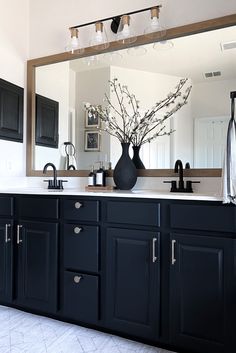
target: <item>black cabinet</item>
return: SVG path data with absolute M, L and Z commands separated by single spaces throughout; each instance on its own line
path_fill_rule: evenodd
M 12 298 L 13 278 L 13 274 L 12 272 L 13 268 L 12 264 L 13 258 L 13 221 L 10 219 L 0 219 L 0 298 L 1 302 L 11 302 Z
M 99 223 L 100 217 L 100 201 L 96 200 L 89 200 L 86 198 L 64 198 L 61 209 L 63 218 L 63 264 L 62 269 L 63 283 L 61 296 L 61 300 L 63 304 L 63 315 L 68 318 L 81 322 L 97 324 L 100 319 L 100 302 L 101 304 L 100 291 L 100 227 Z
M 46 222 L 21 221 L 17 226 L 17 249 L 18 253 L 17 284 L 17 303 L 29 308 L 50 312 L 55 312 L 57 308 L 57 296 L 58 292 L 57 283 L 57 250 L 58 246 L 57 241 L 57 224 Z
M 170 287 L 170 321 L 171 343 L 177 347 L 193 352 L 215 353 L 226 352 L 231 352 L 228 346 L 230 339 L 230 301 L 231 296 L 229 288 L 233 277 L 233 240 L 206 236 L 186 234 L 172 233 L 170 238 L 171 244 Z
M 36 94 L 36 122 L 35 141 L 36 145 L 54 148 L 58 148 L 58 137 L 59 139 L 58 130 L 59 103 L 58 102 L 43 96 Z
M 2 139 L 14 141 L 19 142 L 23 142 L 23 98 L 24 92 L 22 88 L 0 78 L 0 138 Z
M 107 233 L 107 288 L 106 295 L 107 323 L 111 329 L 135 336 L 150 339 L 158 338 L 159 330 L 160 314 L 159 310 L 160 304 L 160 238 L 158 232 L 141 230 L 114 228 L 108 228 Z
M 0 196 L 0 302 L 11 302 L 13 293 L 13 245 L 14 241 L 13 236 L 13 197 L 9 196 Z

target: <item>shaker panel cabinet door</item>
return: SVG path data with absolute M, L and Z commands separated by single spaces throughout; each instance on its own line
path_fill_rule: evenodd
M 140 230 L 130 230 L 115 228 L 109 228 L 107 231 L 107 279 L 106 302 L 106 311 L 107 324 L 111 329 L 138 337 L 153 339 L 158 337 L 159 329 L 159 284 L 160 280 L 159 269 L 160 260 L 159 255 L 159 233 Z
M 34 222 L 20 222 L 17 226 L 17 238 L 18 260 L 18 275 L 17 298 L 18 303 L 28 308 L 37 309 L 47 312 L 55 312 L 57 308 L 57 228 L 57 224 L 52 223 Z
M 230 329 L 228 308 L 230 301 L 229 291 L 232 271 L 232 239 L 227 239 L 198 236 L 175 234 L 171 233 L 171 252 L 172 254 L 170 268 L 170 306 L 171 343 L 176 346 L 195 352 L 213 353 L 226 352 L 226 345 L 229 341 L 227 335 Z
M 12 259 L 13 241 L 12 236 L 13 234 L 12 229 L 13 225 L 12 221 L 1 219 L 0 222 L 0 300 L 3 302 L 8 302 L 12 300 L 12 283 L 13 279 L 12 272 L 13 268 L 12 263 Z

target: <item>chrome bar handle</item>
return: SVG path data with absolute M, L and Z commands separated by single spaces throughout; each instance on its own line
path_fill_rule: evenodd
M 20 239 L 20 229 L 24 226 L 20 225 L 17 225 L 17 244 L 20 245 L 18 244 L 22 243 L 22 239 Z
M 12 238 L 8 237 L 8 231 L 11 226 L 11 224 L 6 224 L 5 227 L 5 243 L 7 243 L 11 241 L 11 239 Z
M 176 261 L 175 254 L 175 248 L 176 240 L 172 240 L 171 243 L 171 264 L 174 265 Z
M 154 264 L 157 260 L 157 259 L 156 255 L 155 250 L 157 239 L 158 238 L 153 238 L 152 241 L 152 261 Z

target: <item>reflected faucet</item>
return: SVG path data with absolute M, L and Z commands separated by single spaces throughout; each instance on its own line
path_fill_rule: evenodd
M 178 159 L 179 160 L 176 160 L 174 169 L 175 173 L 179 173 L 179 186 L 178 184 L 179 189 L 184 189 L 183 173 L 183 166 L 182 161 Z

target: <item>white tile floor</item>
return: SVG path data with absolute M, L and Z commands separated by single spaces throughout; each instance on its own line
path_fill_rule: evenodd
M 139 343 L 112 335 L 74 325 L 27 313 L 14 309 L 0 306 L 0 353 L 87 353 L 91 352 L 96 353 L 172 353 L 165 350 Z

